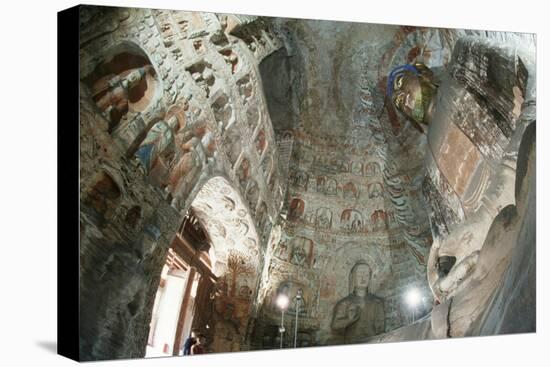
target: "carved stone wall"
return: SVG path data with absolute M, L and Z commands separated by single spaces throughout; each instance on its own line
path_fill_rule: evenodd
M 413 321 L 403 296 L 411 286 L 420 289 L 423 298 L 415 318 L 429 314 L 435 301 L 442 303 L 431 314 L 435 330 L 428 330 L 426 320 L 415 326 L 425 338 L 448 331 L 436 323 L 450 314 L 450 299 L 461 290 L 459 283 L 444 279 L 446 262 L 459 247 L 461 269 L 474 261 L 494 218 L 509 204 L 515 203 L 513 188 L 519 146 L 526 126 L 533 121 L 535 109 L 532 60 L 518 47 L 521 39 L 530 53 L 531 38 L 500 33 L 244 16 L 151 9 L 128 9 L 85 6 L 81 8 L 81 120 L 81 358 L 88 360 L 144 356 L 154 297 L 168 249 L 184 214 L 192 208 L 212 243 L 216 283 L 210 350 L 215 352 L 279 347 L 280 312 L 275 303 L 278 293 L 290 296 L 284 345 L 291 346 L 295 317 L 299 317 L 298 346 L 323 345 L 345 342 L 330 326 L 337 302 L 351 293 L 350 272 L 357 263 L 367 263 L 373 271 L 367 291 L 384 305 L 384 331 L 392 331 Z M 395 109 L 385 94 L 388 73 L 394 66 L 421 60 L 441 77 L 434 122 L 423 133 Z M 455 310 L 453 336 L 492 329 L 492 323 L 463 324 L 464 311 Z M 292 300 L 300 291 L 303 298 L 298 306 Z M 490 310 L 478 317 L 495 318 Z M 399 331 L 386 334 L 390 341 Z M 467 297 L 460 300 L 467 311 Z M 460 279 L 459 272 L 447 279 Z
M 245 262 L 250 269 L 238 273 L 237 296 L 248 300 L 246 311 L 239 306 L 228 322 L 237 322 L 243 337 L 236 340 L 236 349 L 246 349 L 245 337 L 249 318 L 256 310 L 253 302 L 272 224 L 279 212 L 282 201 L 278 150 L 259 78 L 258 62 L 281 46 L 262 20 L 252 19 L 235 27 L 236 18 L 226 15 L 164 10 L 108 8 L 83 6 L 81 10 L 81 170 L 81 357 L 86 360 L 144 357 L 154 297 L 168 249 L 183 216 L 191 206 L 203 209 L 202 223 L 213 239 L 238 231 L 247 231 L 250 241 L 243 243 L 245 256 L 255 258 Z M 240 205 L 232 223 L 211 223 L 207 207 Z M 223 180 L 233 190 L 225 196 L 197 197 L 208 182 L 212 187 L 214 178 Z M 218 260 L 226 266 L 231 246 L 222 247 L 217 240 Z

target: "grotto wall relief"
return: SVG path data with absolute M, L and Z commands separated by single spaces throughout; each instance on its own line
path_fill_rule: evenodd
M 131 9 L 83 6 L 80 15 L 81 35 L 80 53 L 81 73 L 81 304 L 87 305 L 82 310 L 81 356 L 86 360 L 144 356 L 154 297 L 168 249 L 186 212 L 192 207 L 211 239 L 217 263 L 213 270 L 228 290 L 219 292 L 216 313 L 220 332 L 234 324 L 237 337 L 231 348 L 247 349 L 246 332 L 250 316 L 255 314 L 254 301 L 271 228 L 282 203 L 282 192 L 278 188 L 279 164 L 273 129 L 267 112 L 258 74 L 258 62 L 281 46 L 267 26 L 258 19 L 259 37 L 248 36 L 247 25 L 227 15 L 148 9 Z M 232 237 L 239 243 L 229 244 L 224 240 Z M 222 209 L 217 216 L 210 213 L 217 207 Z M 224 211 L 228 213 L 223 221 L 217 220 Z M 239 28 L 241 37 L 230 34 Z
M 484 277 L 499 231 L 490 228 L 507 228 L 522 240 L 521 224 L 533 202 L 529 192 L 531 181 L 520 178 L 534 172 L 534 125 L 535 107 L 531 39 L 506 34 L 507 48 L 500 33 L 414 27 L 303 20 L 151 9 L 131 9 L 82 6 L 81 11 L 80 75 L 81 279 L 81 357 L 86 360 L 143 357 L 160 273 L 184 217 L 192 212 L 207 235 L 212 275 L 211 306 L 194 326 L 208 328 L 207 337 L 214 352 L 280 348 L 281 311 L 276 302 L 281 294 L 289 298 L 282 345 L 299 347 L 399 339 L 412 322 L 421 338 L 457 336 L 499 328 L 479 320 L 493 316 L 488 295 L 473 306 L 463 290 Z M 396 67 L 406 64 L 424 78 L 420 106 L 407 106 L 411 75 L 392 76 Z M 419 290 L 422 299 L 416 315 L 410 313 L 403 296 L 412 286 Z M 496 308 L 503 296 L 491 289 L 503 279 L 496 276 L 483 283 L 484 295 L 494 294 Z M 503 275 L 514 249 L 508 241 L 497 274 Z M 479 318 L 469 321 L 463 316 L 470 312 Z

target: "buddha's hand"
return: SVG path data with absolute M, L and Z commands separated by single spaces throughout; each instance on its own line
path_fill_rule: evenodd
M 360 306 L 355 304 L 351 304 L 348 309 L 348 319 L 352 322 L 356 321 L 358 320 L 360 316 L 361 310 Z

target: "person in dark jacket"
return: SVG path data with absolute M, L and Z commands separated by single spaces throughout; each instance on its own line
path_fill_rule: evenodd
M 183 355 L 190 355 L 191 353 L 191 349 L 194 344 L 196 344 L 197 340 L 197 334 L 198 330 L 194 329 L 191 331 L 191 335 L 185 340 L 183 350 Z

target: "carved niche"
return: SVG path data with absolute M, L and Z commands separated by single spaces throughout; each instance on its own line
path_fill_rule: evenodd
M 383 187 L 381 183 L 377 182 L 376 182 L 368 185 L 368 192 L 369 198 L 374 198 L 382 196 L 383 192 Z
M 381 171 L 379 163 L 375 162 L 370 162 L 365 165 L 365 174 L 366 176 L 370 176 L 377 175 L 381 173 Z
M 237 81 L 237 85 L 239 93 L 240 97 L 241 95 L 242 103 L 245 105 L 249 102 L 252 97 L 253 93 L 253 85 L 250 77 L 248 74 L 243 77 Z
M 312 263 L 313 254 L 314 248 L 314 244 L 312 240 L 301 236 L 297 236 L 292 239 L 290 243 L 291 246 L 290 251 L 290 262 L 295 265 L 302 266 L 310 267 Z
M 297 198 L 293 198 L 290 204 L 289 209 L 288 220 L 293 221 L 295 221 L 301 218 L 304 212 L 305 206 L 304 201 L 301 199 Z
M 251 212 L 254 213 L 259 197 L 260 191 L 257 182 L 254 180 L 250 180 L 248 187 L 246 191 L 245 197 L 248 204 Z
M 239 166 L 236 173 L 240 186 L 244 189 L 246 187 L 247 181 L 250 176 L 250 161 L 245 157 L 244 157 Z
M 323 207 L 325 208 L 318 208 L 316 212 L 316 219 L 315 223 L 317 228 L 328 229 L 330 229 L 332 225 L 332 212 L 329 208 Z
M 138 46 L 128 42 L 124 42 L 114 47 L 103 56 L 103 60 L 98 64 L 92 72 L 85 76 L 82 80 L 90 89 L 92 98 L 99 110 L 109 123 L 107 132 L 111 133 L 121 125 L 125 125 L 132 121 L 139 113 L 144 111 L 154 102 L 156 93 L 159 88 L 159 81 L 156 72 L 147 56 Z M 142 122 L 140 130 L 135 134 L 134 139 L 145 126 Z
M 233 74 L 237 73 L 240 69 L 240 64 L 238 56 L 235 52 L 235 51 L 229 48 L 228 49 L 224 49 L 219 51 L 227 65 L 230 67 L 232 74 Z
M 233 107 L 232 106 L 229 97 L 224 93 L 220 93 L 216 98 L 214 102 L 211 106 L 217 123 L 221 128 L 222 132 L 233 123 L 234 119 Z
M 347 182 L 343 187 L 342 192 L 343 190 L 343 196 L 345 199 L 348 198 L 357 198 L 359 197 L 359 193 L 354 183 L 352 182 Z
M 211 88 L 215 83 L 216 79 L 211 64 L 205 61 L 201 61 L 192 65 L 186 69 L 190 74 L 195 83 L 205 91 L 207 99 L 210 95 Z
M 346 209 L 341 213 L 340 224 L 341 228 L 345 230 L 357 232 L 357 231 L 361 231 L 364 225 L 362 214 L 356 210 L 352 209 Z
M 261 129 L 258 133 L 255 140 L 255 144 L 256 150 L 259 156 L 261 157 L 267 145 L 266 135 L 264 129 Z

